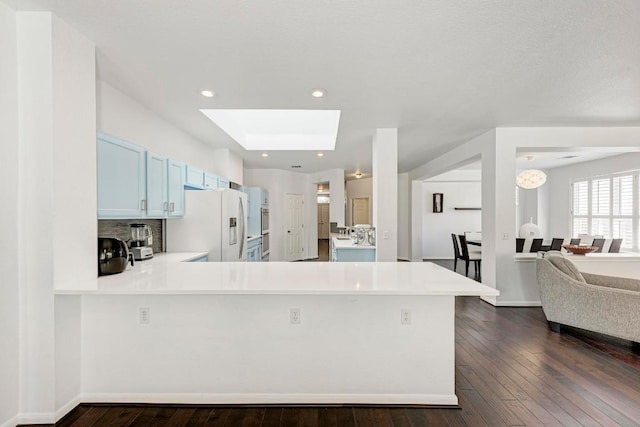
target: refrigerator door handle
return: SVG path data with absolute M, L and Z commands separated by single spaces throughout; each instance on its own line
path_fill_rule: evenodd
M 246 238 L 245 233 L 245 224 L 244 209 L 242 201 L 242 199 L 240 196 L 239 201 L 239 217 L 240 227 L 241 241 L 239 248 L 239 260 L 242 260 L 243 251 Z

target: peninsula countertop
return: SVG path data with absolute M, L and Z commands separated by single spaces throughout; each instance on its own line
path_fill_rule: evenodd
M 248 295 L 413 295 L 494 296 L 499 295 L 497 290 L 477 282 L 432 263 L 412 262 L 314 263 L 279 262 L 252 263 L 248 262 L 175 262 L 159 257 L 155 262 L 145 264 L 141 262 L 122 273 L 73 283 L 54 289 L 55 294 L 90 295 L 137 295 L 162 294 L 171 295 L 204 294 Z M 191 259 L 196 258 L 198 254 L 192 254 Z
M 348 249 L 361 250 L 366 249 L 370 250 L 376 248 L 375 245 L 365 244 L 355 244 L 348 234 L 331 233 L 330 236 L 333 242 L 333 246 L 337 249 Z

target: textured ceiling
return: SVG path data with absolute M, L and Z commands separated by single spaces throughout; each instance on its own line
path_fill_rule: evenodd
M 459 144 L 496 126 L 640 124 L 640 1 L 537 0 L 433 1 L 403 0 L 356 0 L 337 2 L 318 0 L 219 0 L 0 0 L 20 10 L 51 10 L 97 44 L 98 76 L 196 137 L 217 147 L 228 147 L 240 154 L 249 168 L 288 168 L 293 164 L 303 164 L 303 173 L 337 167 L 352 171 L 358 168 L 370 173 L 372 135 L 377 127 L 399 127 L 399 171 L 406 172 Z M 341 109 L 342 113 L 336 150 L 318 159 L 313 152 L 278 152 L 265 159 L 255 152 L 246 152 L 200 113 L 199 108 Z M 311 98 L 310 91 L 318 86 L 328 91 L 325 99 Z M 205 87 L 216 91 L 218 96 L 207 100 L 198 94 Z

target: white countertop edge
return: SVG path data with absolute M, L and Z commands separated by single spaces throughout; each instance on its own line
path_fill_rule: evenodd
M 205 289 L 201 290 L 196 289 L 170 290 L 119 290 L 115 289 L 111 290 L 77 290 L 66 289 L 62 290 L 54 290 L 54 295 L 103 295 L 107 296 L 142 295 L 263 295 L 267 296 L 282 295 L 327 296 L 327 295 L 336 296 L 449 296 L 499 296 L 500 292 L 496 290 L 492 291 L 451 291 L 447 290 L 415 291 L 361 291 L 311 290 L 306 291 L 302 290 L 297 291 L 291 290 L 253 290 L 249 291 L 229 290 L 209 290 Z

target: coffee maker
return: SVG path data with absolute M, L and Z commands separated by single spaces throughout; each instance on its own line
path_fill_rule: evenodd
M 147 224 L 134 223 L 130 224 L 131 232 L 130 249 L 133 254 L 135 260 L 139 261 L 149 259 L 153 257 L 153 252 L 152 248 L 153 240 L 151 229 Z

